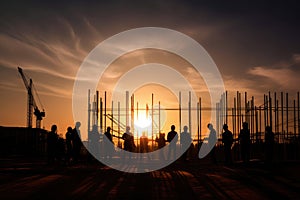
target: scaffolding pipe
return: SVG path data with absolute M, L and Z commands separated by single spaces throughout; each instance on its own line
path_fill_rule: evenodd
M 188 114 L 189 128 L 189 132 L 191 133 L 192 122 L 191 121 L 191 91 L 189 91 L 189 95 L 188 110 Z
M 225 123 L 228 124 L 228 93 L 226 90 L 225 95 Z
M 220 119 L 219 114 L 220 116 L 219 107 L 219 103 L 216 103 L 216 129 L 218 132 L 219 134 L 220 130 Z M 200 125 L 200 130 L 202 128 Z
M 99 125 L 99 92 L 97 89 L 96 94 L 96 124 L 98 128 Z
M 298 123 L 298 136 L 300 136 L 300 112 L 299 108 L 300 104 L 299 92 L 297 92 L 297 106 L 298 120 L 297 119 Z
M 261 141 L 262 129 L 262 109 L 260 105 L 259 107 L 259 130 L 260 134 L 259 138 Z
M 112 100 L 111 105 L 111 115 L 112 119 L 115 117 L 114 116 L 114 103 Z M 111 127 L 112 133 L 114 129 L 113 126 L 113 119 L 112 121 L 111 119 Z M 104 132 L 107 130 L 102 131 Z
M 151 104 L 152 108 L 151 106 L 151 116 L 152 124 L 152 128 L 151 132 L 152 132 L 151 136 L 152 142 L 152 150 L 154 147 L 154 95 L 152 92 L 152 97 Z
M 251 101 L 251 116 L 250 120 L 251 124 L 251 128 L 250 131 L 252 135 L 252 138 L 250 139 L 254 140 L 254 124 L 255 126 L 254 121 L 254 117 L 255 113 L 254 106 L 254 96 L 252 96 Z
M 201 129 L 202 125 L 202 114 L 201 110 L 202 112 L 201 98 L 199 98 L 199 121 L 200 125 L 199 123 L 200 129 L 200 142 L 202 138 L 202 127 Z M 198 146 L 199 148 L 199 145 Z
M 118 140 L 118 147 L 120 143 L 120 102 L 118 102 L 118 137 L 119 135 Z
M 181 92 L 179 92 L 179 131 L 181 134 Z
M 131 128 L 131 130 L 133 137 L 135 132 L 134 121 L 134 94 L 132 94 L 130 98 L 130 114 L 131 118 L 130 116 L 131 126 L 130 124 Z M 138 143 L 138 134 L 136 137 L 136 143 Z
M 284 101 L 283 96 L 283 92 L 281 92 L 281 131 L 283 135 L 283 140 L 285 138 L 284 125 L 284 115 L 283 106 L 284 102 L 282 101 Z
M 87 123 L 88 123 L 87 130 L 88 134 L 90 131 L 90 116 L 91 110 L 90 95 L 90 90 L 88 90 L 88 119 Z
M 294 139 L 296 139 L 296 101 L 294 98 L 293 103 L 293 110 L 294 112 L 293 111 L 294 117 Z
M 159 107 L 158 118 L 159 118 L 158 121 L 158 133 L 161 133 L 161 105 L 159 100 L 159 104 L 158 107 L 159 105 L 158 109 Z
M 245 92 L 245 97 L 244 101 L 245 105 L 245 120 L 249 125 L 248 114 L 249 109 L 248 111 L 247 97 L 247 92 Z M 242 123 L 244 122 L 243 120 Z
M 103 102 L 101 96 L 100 99 L 100 130 L 103 130 Z
M 237 96 L 234 96 L 233 101 L 233 105 L 234 111 L 233 116 L 234 114 L 234 122 L 235 120 L 234 126 L 234 130 L 236 131 L 234 131 L 236 135 L 237 129 L 238 120 L 237 115 L 238 115 L 237 112 Z
M 273 128 L 272 113 L 272 101 L 271 94 L 269 91 L 269 117 L 270 123 L 269 124 L 271 128 L 271 130 L 275 130 Z
M 129 91 L 126 91 L 126 103 L 125 107 L 126 105 L 125 111 L 126 123 L 126 127 L 129 126 Z
M 106 122 L 107 110 L 107 94 L 105 90 L 104 97 L 104 129 L 101 131 L 106 130 L 106 126 L 107 126 Z
M 266 109 L 267 109 L 266 106 L 267 102 L 266 101 L 266 96 L 264 93 L 264 127 L 268 126 L 267 125 L 267 115 L 266 112 L 267 114 Z
M 259 140 L 258 137 L 258 113 L 256 105 L 255 107 L 255 128 L 256 130 L 255 131 L 256 133 L 255 140 L 257 144 Z
M 288 123 L 289 125 L 288 121 L 288 117 L 289 119 L 288 114 L 288 93 L 286 93 L 286 127 L 287 137 L 289 140 L 289 134 L 288 129 L 289 131 Z
M 278 115 L 277 108 L 277 96 L 275 91 L 274 93 L 274 115 L 275 113 L 274 118 L 275 116 L 274 125 L 274 129 L 276 134 L 277 132 L 277 127 L 278 125 L 277 120 L 278 118 L 277 113 Z
M 199 100 L 197 103 L 197 146 L 199 151 L 200 137 L 200 124 L 199 120 L 200 122 L 199 109 Z

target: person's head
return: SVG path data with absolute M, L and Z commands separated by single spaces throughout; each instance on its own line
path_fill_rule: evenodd
M 265 132 L 271 132 L 271 130 L 272 130 L 270 126 L 266 126 L 265 130 L 267 131 Z
M 210 123 L 209 124 L 208 122 L 207 127 L 210 131 L 213 127 L 214 126 Z
M 185 131 L 183 132 L 187 132 L 188 130 L 188 126 L 184 126 L 183 130 Z
M 75 127 L 76 125 L 77 130 L 81 125 L 81 123 L 80 122 L 76 122 Z
M 51 130 L 52 132 L 56 132 L 57 130 L 57 126 L 56 125 L 52 125 Z
M 126 132 L 129 132 L 130 130 L 130 126 L 126 126 Z
M 159 134 L 160 138 L 164 138 L 165 137 L 165 133 L 161 133 Z
M 229 125 L 225 124 L 224 123 L 223 128 L 225 131 L 228 130 L 228 126 Z
M 68 132 L 72 132 L 72 127 L 68 127 L 67 130 Z
M 110 132 L 111 131 L 111 127 L 107 127 L 107 132 Z
M 243 129 L 248 129 L 248 123 L 247 122 L 243 122 L 242 127 L 243 125 Z
M 171 130 L 174 131 L 175 129 L 175 125 L 171 125 Z

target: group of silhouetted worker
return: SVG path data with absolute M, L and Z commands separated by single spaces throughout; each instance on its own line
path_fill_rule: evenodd
M 233 142 L 238 141 L 240 145 L 240 152 L 241 158 L 244 163 L 248 163 L 250 161 L 251 141 L 250 135 L 250 131 L 248 127 L 248 123 L 244 122 L 242 125 L 242 129 L 241 129 L 237 139 L 234 139 L 233 136 L 232 132 L 228 129 L 228 125 L 226 124 L 223 125 L 223 129 L 224 131 L 221 136 L 221 139 L 223 146 L 225 162 L 226 165 L 230 165 L 233 163 L 232 156 L 232 152 Z M 265 153 L 265 162 L 267 163 L 271 163 L 273 158 L 274 135 L 270 126 L 266 126 L 265 131 L 265 143 L 264 147 Z M 215 152 L 215 145 L 218 140 L 217 137 L 216 130 L 214 129 L 212 124 L 208 124 L 207 126 L 210 131 L 210 133 L 208 139 L 209 148 L 211 149 L 211 152 L 210 152 L 213 163 L 217 163 Z
M 69 127 L 68 126 L 67 131 L 65 135 L 65 140 L 57 134 L 57 127 L 56 125 L 52 125 L 51 130 L 48 134 L 47 139 L 47 146 L 48 164 L 52 164 L 56 161 L 65 161 L 66 164 L 70 164 L 71 162 L 76 163 L 78 160 L 80 155 L 80 151 L 82 146 L 79 127 L 81 126 L 80 122 L 76 122 L 75 128 Z
M 232 133 L 228 128 L 227 124 L 223 124 L 223 131 L 221 135 L 221 139 L 218 140 L 217 133 L 212 124 L 210 123 L 206 126 L 209 130 L 208 141 L 208 146 L 210 157 L 213 163 L 217 165 L 216 150 L 216 145 L 218 141 L 222 142 L 223 145 L 224 159 L 226 165 L 230 165 L 233 163 L 232 154 L 233 143 L 238 140 L 240 147 L 240 152 L 241 158 L 244 163 L 248 163 L 250 159 L 251 142 L 250 133 L 247 122 L 244 122 L 237 139 L 234 139 Z M 82 145 L 79 127 L 81 126 L 80 122 L 76 122 L 75 128 L 68 127 L 65 136 L 65 140 L 57 135 L 57 126 L 53 125 L 51 128 L 51 132 L 48 133 L 47 141 L 48 163 L 52 163 L 56 160 L 63 160 L 66 164 L 75 163 L 78 161 Z M 177 146 L 179 137 L 177 132 L 175 130 L 175 125 L 172 125 L 170 131 L 167 135 L 167 140 L 164 133 L 159 133 L 159 136 L 153 141 L 157 143 L 158 149 L 163 149 L 168 142 L 167 155 L 167 160 L 175 160 L 180 157 L 175 153 L 180 150 L 181 160 L 187 161 L 189 153 L 194 147 L 191 135 L 188 131 L 188 126 L 183 126 L 183 132 L 180 133 L 180 149 Z M 124 134 L 118 139 L 123 139 L 123 149 L 127 152 L 134 152 L 145 153 L 149 152 L 149 145 L 148 147 L 149 140 L 144 132 L 140 138 L 140 144 L 138 149 L 135 144 L 133 135 L 130 131 L 130 127 L 128 125 Z M 106 152 L 102 154 L 106 160 L 106 158 L 112 158 L 115 152 L 115 147 L 112 137 L 118 137 L 111 134 L 111 127 L 107 127 L 106 131 L 103 136 L 103 142 L 104 148 L 101 149 Z M 267 126 L 265 133 L 265 161 L 269 164 L 273 158 L 274 134 L 269 126 Z M 88 142 L 89 148 L 93 155 L 98 155 L 100 150 L 99 146 L 100 140 L 100 135 L 97 130 L 97 126 L 95 125 L 90 133 Z M 164 151 L 159 151 L 159 160 L 165 160 L 165 156 Z M 117 145 L 122 148 L 122 146 Z

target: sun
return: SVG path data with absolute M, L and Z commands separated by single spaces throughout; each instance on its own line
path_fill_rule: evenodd
M 152 120 L 150 116 L 147 117 L 146 115 L 142 115 L 138 117 L 139 118 L 135 120 L 134 123 L 136 127 L 136 128 L 143 129 L 149 128 L 151 125 Z

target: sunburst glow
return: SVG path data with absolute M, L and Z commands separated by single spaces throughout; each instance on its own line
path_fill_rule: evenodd
M 146 115 L 141 115 L 143 116 L 139 116 L 139 118 L 135 120 L 135 122 L 134 123 L 136 127 L 142 129 L 149 128 L 151 125 L 151 120 L 152 120 L 150 116 L 147 117 Z

